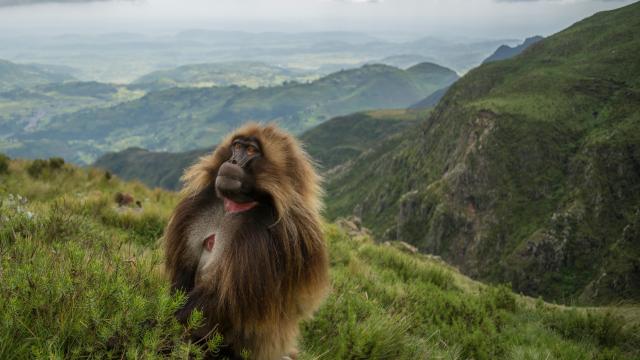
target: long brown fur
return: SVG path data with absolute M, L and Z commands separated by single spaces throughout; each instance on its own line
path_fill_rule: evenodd
M 185 172 L 183 179 L 185 183 L 182 193 L 183 199 L 175 209 L 165 233 L 166 268 L 174 288 L 189 292 L 189 303 L 185 311 L 190 311 L 190 307 L 202 309 L 207 319 L 206 332 L 215 329 L 221 332 L 236 354 L 246 348 L 254 359 L 277 359 L 294 350 L 300 320 L 311 315 L 324 297 L 328 286 L 328 257 L 320 225 L 321 195 L 320 180 L 309 158 L 295 139 L 272 125 L 263 126 L 253 123 L 241 128 L 228 136 L 211 155 L 202 158 Z M 271 204 L 264 204 L 246 214 L 225 215 L 221 231 L 232 239 L 215 265 L 208 267 L 196 275 L 200 255 L 189 248 L 186 238 L 189 227 L 201 209 L 208 204 L 220 202 L 213 189 L 219 167 L 231 157 L 230 147 L 232 140 L 240 136 L 255 137 L 261 145 L 264 160 L 256 176 L 256 188 L 271 197 Z

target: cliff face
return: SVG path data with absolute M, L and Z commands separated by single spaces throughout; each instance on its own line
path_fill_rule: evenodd
M 472 276 L 499 282 L 510 282 L 516 290 L 557 300 L 579 299 L 584 302 L 604 302 L 614 299 L 640 299 L 640 238 L 638 234 L 640 207 L 640 66 L 634 54 L 640 53 L 640 40 L 632 35 L 640 30 L 640 4 L 634 4 L 618 10 L 600 13 L 534 45 L 523 55 L 513 59 L 484 65 L 472 71 L 455 83 L 427 120 L 360 157 L 354 165 L 329 179 L 328 214 L 334 216 L 357 212 L 378 236 L 412 243 L 423 251 L 440 255 Z

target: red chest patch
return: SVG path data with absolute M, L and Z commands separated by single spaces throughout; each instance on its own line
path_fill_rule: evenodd
M 208 237 L 204 240 L 203 247 L 208 251 L 212 251 L 213 248 L 215 244 L 215 234 L 212 234 L 212 235 Z

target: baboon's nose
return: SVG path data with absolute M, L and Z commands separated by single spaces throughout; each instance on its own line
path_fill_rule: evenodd
M 244 170 L 239 166 L 229 162 L 225 162 L 219 169 L 215 184 L 218 189 L 223 192 L 237 192 L 241 190 L 242 186 L 242 180 L 244 176 Z

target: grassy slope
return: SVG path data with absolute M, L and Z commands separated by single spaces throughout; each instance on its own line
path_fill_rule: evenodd
M 182 342 L 183 328 L 172 320 L 172 313 L 183 299 L 171 297 L 161 271 L 161 253 L 157 241 L 176 198 L 174 194 L 106 177 L 102 170 L 83 170 L 66 165 L 57 169 L 45 166 L 36 178 L 28 174 L 32 162 L 12 161 L 6 169 L 0 159 L 0 250 L 0 358 L 156 357 L 162 355 L 184 358 L 187 353 L 198 353 L 193 345 Z M 470 280 L 435 258 L 404 253 L 393 246 L 376 245 L 366 236 L 345 233 L 332 224 L 325 227 L 331 254 L 332 293 L 313 320 L 303 323 L 302 359 L 385 359 L 446 358 L 450 359 L 541 358 L 620 359 L 637 357 L 640 346 L 637 309 L 590 310 L 561 308 L 514 295 L 505 287 L 486 286 Z M 116 210 L 112 200 L 116 191 L 128 192 L 142 201 L 143 210 Z M 29 200 L 17 200 L 17 194 Z
M 105 109 L 82 110 L 73 114 L 54 118 L 47 128 L 34 132 L 14 135 L 20 143 L 8 153 L 18 157 L 30 149 L 38 150 L 42 154 L 51 154 L 43 141 L 56 141 L 66 144 L 68 151 L 76 151 L 78 155 L 69 159 L 77 162 L 90 157 L 96 158 L 102 153 L 136 146 L 154 150 L 179 151 L 209 146 L 217 141 L 228 131 L 249 120 L 274 121 L 294 132 L 300 132 L 335 116 L 369 109 L 406 107 L 455 80 L 458 76 L 452 71 L 435 65 L 423 66 L 418 65 L 407 71 L 383 65 L 369 65 L 361 68 L 339 72 L 309 83 L 290 83 L 274 87 L 251 89 L 241 87 L 199 88 L 175 88 L 148 94 L 140 99 Z
M 380 236 L 412 242 L 423 250 L 440 255 L 462 267 L 465 272 L 486 279 L 510 282 L 520 291 L 565 301 L 605 302 L 620 299 L 640 300 L 640 249 L 636 240 L 640 235 L 640 152 L 640 64 L 637 60 L 640 42 L 635 35 L 640 29 L 640 2 L 615 11 L 600 13 L 536 44 L 514 59 L 482 65 L 455 83 L 428 120 L 406 131 L 400 138 L 384 142 L 345 171 L 334 175 L 328 182 L 328 212 L 333 217 L 356 212 Z

